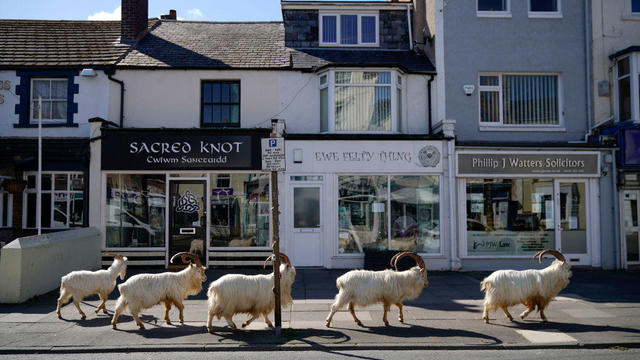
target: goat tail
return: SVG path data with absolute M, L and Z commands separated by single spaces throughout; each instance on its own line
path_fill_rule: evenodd
M 485 280 L 482 281 L 480 285 L 481 285 L 480 289 L 486 293 L 488 293 L 492 291 L 493 287 L 493 283 L 490 281 L 485 279 Z

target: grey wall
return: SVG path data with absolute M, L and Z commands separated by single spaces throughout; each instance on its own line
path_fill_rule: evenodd
M 562 19 L 547 19 L 528 18 L 526 0 L 511 0 L 511 18 L 479 18 L 476 14 L 476 1 L 448 1 L 444 11 L 444 50 L 446 93 L 446 117 L 457 121 L 455 130 L 458 141 L 494 141 L 519 143 L 529 142 L 569 141 L 582 139 L 587 129 L 585 87 L 584 18 L 584 2 L 580 0 L 562 0 Z M 566 131 L 558 132 L 525 132 L 479 131 L 479 110 L 478 73 L 487 71 L 538 72 L 559 72 L 564 99 L 563 106 Z M 474 84 L 476 88 L 472 96 L 466 96 L 461 88 L 466 84 Z

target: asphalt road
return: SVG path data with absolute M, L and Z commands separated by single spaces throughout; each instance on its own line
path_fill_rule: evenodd
M 6 359 L 17 360 L 60 360 L 64 359 L 85 360 L 105 360 L 109 359 L 128 360 L 156 360 L 166 358 L 186 360 L 218 359 L 231 360 L 249 359 L 272 360 L 302 359 L 307 360 L 332 360 L 336 359 L 367 360 L 391 359 L 396 360 L 413 360 L 417 359 L 426 360 L 487 359 L 499 359 L 512 360 L 549 358 L 558 359 L 601 360 L 636 359 L 640 358 L 640 349 L 630 349 L 618 348 L 616 349 L 601 349 L 591 350 L 585 349 L 521 350 L 441 351 L 390 351 L 376 350 L 354 351 L 338 351 L 334 350 L 322 351 L 285 351 L 251 352 L 236 351 L 230 352 L 205 352 L 139 353 L 72 354 L 12 355 L 0 355 L 0 360 Z

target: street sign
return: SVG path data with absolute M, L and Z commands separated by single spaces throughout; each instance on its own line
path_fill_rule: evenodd
M 262 153 L 262 171 L 285 171 L 285 145 L 284 138 L 263 138 L 261 143 Z

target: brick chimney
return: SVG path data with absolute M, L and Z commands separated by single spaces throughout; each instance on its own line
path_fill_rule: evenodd
M 161 19 L 165 20 L 177 20 L 177 14 L 176 10 L 172 9 L 170 11 L 169 9 L 169 14 L 163 15 L 161 15 Z
M 141 35 L 148 27 L 148 0 L 122 0 L 121 5 L 121 43 L 136 43 Z

